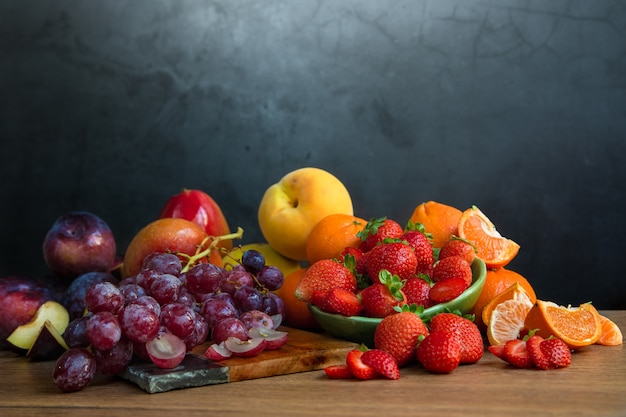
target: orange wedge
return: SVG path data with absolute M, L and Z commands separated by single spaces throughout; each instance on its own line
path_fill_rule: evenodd
M 623 344 L 623 337 L 622 333 L 617 324 L 608 318 L 600 314 L 600 318 L 602 327 L 602 331 L 601 335 L 596 344 L 608 346 L 615 346 Z
M 511 285 L 504 291 L 493 298 L 482 310 L 481 317 L 484 324 L 488 326 L 494 309 L 501 303 L 508 300 L 515 299 L 520 299 L 521 297 L 525 297 L 529 299 L 532 303 L 534 301 L 524 288 L 519 282 L 516 282 Z
M 576 349 L 596 343 L 600 338 L 602 334 L 602 324 L 600 315 L 591 303 L 584 303 L 577 307 L 565 306 L 561 306 L 551 301 L 537 300 L 535 306 L 529 311 L 524 324 L 527 329 L 532 330 L 536 329 L 536 334 L 546 338 L 553 336 L 561 339 L 572 349 Z
M 496 305 L 492 310 L 487 328 L 487 334 L 488 340 L 491 345 L 499 345 L 504 343 L 509 340 L 517 339 L 521 331 L 524 327 L 526 317 L 528 313 L 533 307 L 533 304 L 525 291 L 517 293 L 517 298 L 512 298 L 504 301 Z
M 504 237 L 498 232 L 490 219 L 475 206 L 463 212 L 459 221 L 458 228 L 459 236 L 471 242 L 475 247 L 477 252 L 476 255 L 483 260 L 488 268 L 500 268 L 506 265 L 516 256 L 519 251 L 520 246 L 514 241 Z

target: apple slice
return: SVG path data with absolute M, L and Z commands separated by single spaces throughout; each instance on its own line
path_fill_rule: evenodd
M 33 360 L 43 360 L 56 359 L 64 352 L 69 349 L 65 341 L 62 336 L 49 320 L 46 320 L 38 336 L 29 350 L 27 351 L 26 356 Z
M 7 341 L 21 352 L 26 353 L 32 347 L 39 336 L 47 320 L 56 329 L 57 333 L 62 334 L 69 323 L 69 314 L 66 308 L 61 304 L 55 301 L 47 301 L 40 306 L 32 319 L 28 322 L 18 327 L 8 336 Z

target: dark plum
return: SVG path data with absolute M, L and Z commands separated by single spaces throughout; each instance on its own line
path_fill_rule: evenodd
M 112 230 L 104 220 L 92 213 L 84 211 L 75 211 L 64 214 L 56 219 L 44 237 L 43 248 L 44 259 L 48 267 L 56 276 L 69 283 L 77 277 L 88 272 L 109 272 L 114 265 L 116 257 L 116 243 Z

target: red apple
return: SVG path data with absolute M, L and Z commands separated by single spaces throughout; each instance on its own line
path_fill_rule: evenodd
M 170 197 L 162 209 L 159 218 L 182 218 L 194 222 L 203 228 L 209 236 L 221 236 L 231 233 L 226 219 L 221 209 L 214 199 L 204 192 L 199 190 L 194 190 L 184 189 L 183 191 Z M 228 249 L 232 248 L 232 240 L 223 240 L 217 245 Z
M 55 298 L 53 291 L 45 284 L 39 281 L 32 279 L 13 276 L 8 276 L 0 278 L 0 348 L 7 347 L 6 338 L 18 327 L 30 321 L 38 310 L 40 306 L 46 302 Z
M 43 245 L 43 252 L 45 261 L 51 271 L 60 278 L 68 283 L 80 275 L 89 272 L 107 272 L 114 266 L 116 254 L 116 242 L 111 229 L 106 222 L 94 214 L 83 211 L 68 212 L 56 219 L 51 228 L 46 234 Z

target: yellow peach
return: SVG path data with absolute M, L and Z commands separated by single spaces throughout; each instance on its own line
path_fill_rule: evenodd
M 262 234 L 271 247 L 284 256 L 288 258 L 301 261 L 306 259 L 306 240 L 311 230 L 316 223 L 327 215 L 338 213 L 353 215 L 353 206 L 350 194 L 342 182 L 335 176 L 329 172 L 319 168 L 311 167 L 304 167 L 290 172 L 266 190 L 260 202 L 258 213 L 258 221 Z

